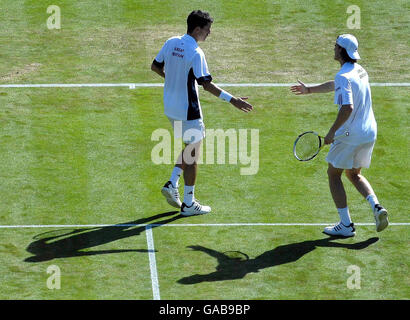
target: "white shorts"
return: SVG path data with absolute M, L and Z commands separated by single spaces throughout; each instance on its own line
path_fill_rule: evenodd
M 334 141 L 336 142 L 332 143 L 328 154 L 325 160 L 335 168 L 344 169 L 350 169 L 369 168 L 371 162 L 371 158 L 373 150 L 375 143 L 375 141 L 358 145 L 350 145 L 339 141 Z
M 205 127 L 204 123 L 202 119 L 190 120 L 176 120 L 169 117 L 168 118 L 172 125 L 174 132 L 174 138 L 182 138 L 184 143 L 187 144 L 197 143 L 205 138 Z

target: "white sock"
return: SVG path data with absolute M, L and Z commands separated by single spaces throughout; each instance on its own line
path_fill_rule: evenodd
M 368 201 L 372 208 L 373 211 L 375 207 L 375 205 L 379 204 L 379 202 L 376 196 L 377 195 L 371 194 L 365 199 Z
M 193 202 L 194 198 L 194 190 L 195 186 L 189 186 L 185 185 L 184 188 L 184 202 L 187 206 L 191 206 Z
M 341 221 L 343 225 L 348 226 L 352 223 L 352 221 L 350 216 L 348 207 L 344 207 L 346 208 L 337 208 L 337 210 L 339 214 Z
M 183 171 L 182 169 L 176 166 L 175 166 L 172 172 L 170 180 L 175 189 L 176 188 L 179 186 L 178 183 L 181 175 Z

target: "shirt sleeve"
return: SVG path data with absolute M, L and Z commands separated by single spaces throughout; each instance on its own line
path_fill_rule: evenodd
M 198 52 L 195 56 L 193 60 L 193 72 L 196 79 L 199 85 L 201 85 L 205 82 L 208 81 L 212 81 L 212 77 L 209 72 L 206 60 L 204 55 L 203 52 Z
M 350 104 L 353 105 L 353 96 L 350 81 L 346 78 L 340 75 L 335 76 L 335 90 L 334 103 L 341 106 Z
M 165 43 L 155 58 L 153 62 L 153 64 L 157 66 L 158 67 L 162 68 L 164 66 L 165 62 L 165 54 L 167 43 L 166 41 Z

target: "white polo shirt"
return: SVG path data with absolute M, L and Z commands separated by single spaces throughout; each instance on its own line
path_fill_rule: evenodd
M 185 35 L 177 37 L 173 37 L 167 40 L 153 62 L 156 65 L 160 67 L 164 66 L 165 76 L 164 93 L 163 97 L 164 101 L 164 111 L 167 116 L 176 120 L 193 120 L 202 118 L 202 112 L 199 100 L 198 88 L 197 84 L 202 84 L 203 82 L 212 80 L 203 51 L 198 45 L 195 39 L 186 33 Z
M 334 103 L 339 105 L 339 111 L 342 105 L 353 104 L 353 110 L 347 121 L 336 131 L 335 136 L 348 133 L 348 135 L 342 136 L 339 140 L 347 144 L 354 145 L 358 145 L 374 141 L 377 135 L 377 125 L 372 108 L 372 102 L 369 81 L 367 72 L 357 63 L 352 64 L 347 62 L 342 67 L 335 77 L 335 90 Z

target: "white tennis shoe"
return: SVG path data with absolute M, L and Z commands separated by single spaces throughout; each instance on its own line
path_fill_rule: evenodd
M 388 214 L 386 209 L 379 204 L 376 204 L 373 211 L 376 223 L 376 231 L 378 232 L 382 231 L 387 227 L 389 223 L 388 218 Z
M 171 182 L 169 180 L 164 186 L 161 191 L 163 195 L 166 199 L 168 203 L 172 206 L 180 209 L 182 204 L 180 200 L 179 192 L 178 188 L 174 188 Z
M 331 226 L 325 227 L 323 232 L 328 235 L 332 236 L 351 237 L 355 236 L 355 231 L 354 224 L 352 223 L 348 226 L 343 225 L 340 221 L 339 223 L 333 226 Z
M 210 212 L 211 212 L 211 207 L 202 205 L 196 200 L 192 203 L 192 205 L 188 207 L 185 203 L 182 203 L 181 210 L 181 215 L 185 216 L 189 216 L 206 214 Z

